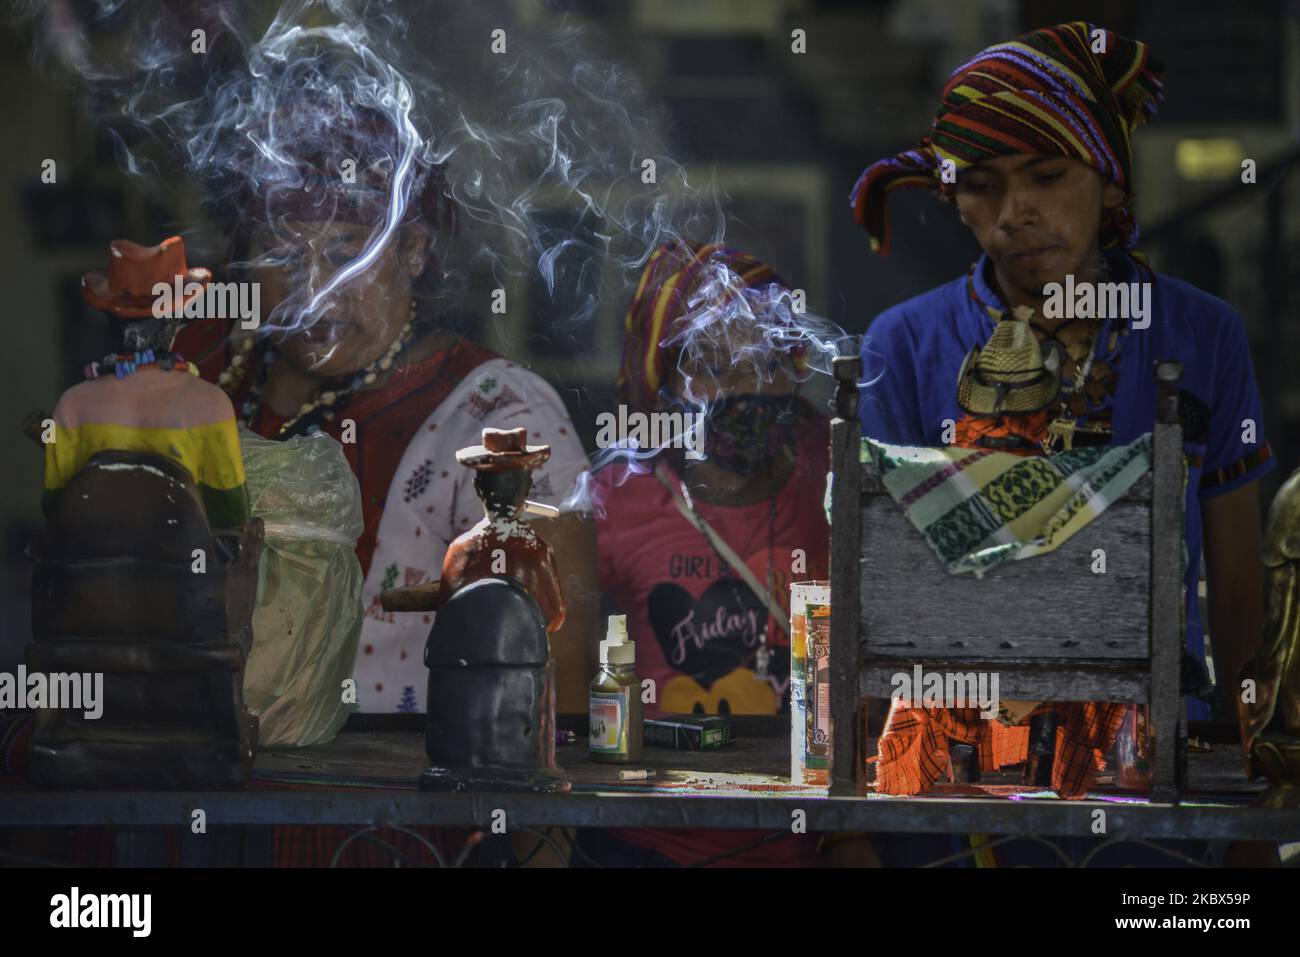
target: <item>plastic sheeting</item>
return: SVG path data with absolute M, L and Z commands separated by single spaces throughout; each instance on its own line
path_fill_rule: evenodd
M 343 682 L 350 678 L 363 616 L 361 601 L 362 572 L 353 548 L 364 527 L 360 488 L 338 442 L 323 433 L 281 441 L 268 440 L 241 428 L 240 441 L 252 514 L 263 519 L 265 530 L 257 604 L 253 617 L 253 645 L 245 672 L 244 689 L 248 707 L 260 713 L 259 747 L 300 747 L 329 741 L 356 706 L 343 703 Z

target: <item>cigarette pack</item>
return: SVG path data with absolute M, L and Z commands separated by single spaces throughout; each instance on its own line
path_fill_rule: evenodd
M 644 745 L 694 751 L 722 749 L 734 739 L 734 723 L 730 718 L 718 716 L 683 716 L 673 718 L 648 718 L 644 720 Z

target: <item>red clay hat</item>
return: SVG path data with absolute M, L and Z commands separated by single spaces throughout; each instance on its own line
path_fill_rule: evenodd
M 527 428 L 520 427 L 512 430 L 485 428 L 482 433 L 483 444 L 458 450 L 455 455 L 459 463 L 478 470 L 493 472 L 533 469 L 544 463 L 550 456 L 550 445 L 526 446 Z
M 124 319 L 151 318 L 157 297 L 152 291 L 157 283 L 166 283 L 169 288 L 172 316 L 181 316 L 186 304 L 201 295 L 211 276 L 210 270 L 202 268 L 186 268 L 183 238 L 174 235 L 153 247 L 145 247 L 128 240 L 115 240 L 110 243 L 111 258 L 107 274 L 102 269 L 83 274 L 81 285 L 83 297 L 92 306 Z M 188 283 L 199 283 L 200 289 L 184 293 L 180 302 L 175 300 L 175 283 L 179 276 L 183 290 Z

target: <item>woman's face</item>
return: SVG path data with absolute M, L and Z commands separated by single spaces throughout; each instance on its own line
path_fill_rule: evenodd
M 305 307 L 336 273 L 358 259 L 364 252 L 372 230 L 370 226 L 348 223 L 289 222 L 278 225 L 273 235 L 267 228 L 254 234 L 249 256 L 254 265 L 249 278 L 261 284 L 260 295 L 266 315 L 285 302 L 290 305 L 272 321 L 279 331 L 273 334 L 282 355 L 303 371 L 320 378 L 331 379 L 353 374 L 382 356 L 400 333 L 410 314 L 411 283 L 424 267 L 428 236 L 423 227 L 412 223 L 397 230 L 364 270 L 341 285 L 308 313 Z
M 797 416 L 791 401 L 796 385 L 795 369 L 788 352 L 765 341 L 760 335 L 734 335 L 694 341 L 683 351 L 670 387 L 690 406 L 703 412 L 703 455 L 709 465 L 744 479 L 768 469 L 781 467 L 793 461 Z
M 774 396 L 790 395 L 794 392 L 796 381 L 794 365 L 787 351 L 773 347 L 756 334 L 733 334 L 712 338 L 698 338 L 682 350 L 675 370 L 669 378 L 669 387 L 674 394 L 688 401 L 710 404 L 722 396 L 750 394 Z

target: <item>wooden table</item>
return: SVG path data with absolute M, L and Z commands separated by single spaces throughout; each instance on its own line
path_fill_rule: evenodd
M 208 826 L 261 826 L 284 823 L 368 826 L 383 824 L 490 827 L 495 811 L 504 811 L 509 826 L 666 827 L 789 829 L 800 811 L 808 831 L 856 831 L 1093 837 L 1096 808 L 1106 811 L 1106 835 L 1155 841 L 1172 839 L 1300 841 L 1300 812 L 1249 807 L 1263 786 L 1243 779 L 1237 746 L 1218 743 L 1212 752 L 1190 754 L 1191 789 L 1183 805 L 1153 804 L 1134 794 L 1098 793 L 1082 801 L 1062 801 L 1049 793 L 1024 791 L 1011 772 L 990 776 L 978 786 L 946 786 L 925 797 L 900 798 L 870 794 L 831 798 L 818 789 L 789 784 L 786 718 L 738 718 L 738 739 L 724 751 L 697 753 L 647 748 L 639 768 L 656 770 L 656 778 L 642 782 L 619 782 L 619 767 L 591 762 L 583 740 L 558 748 L 558 758 L 573 786 L 570 794 L 421 793 L 415 779 L 426 762 L 417 717 L 362 731 L 344 731 L 328 744 L 299 750 L 266 751 L 259 755 L 249 787 L 239 792 L 40 792 L 21 782 L 0 783 L 0 827 L 111 825 L 122 827 L 189 824 L 194 808 L 205 811 Z

